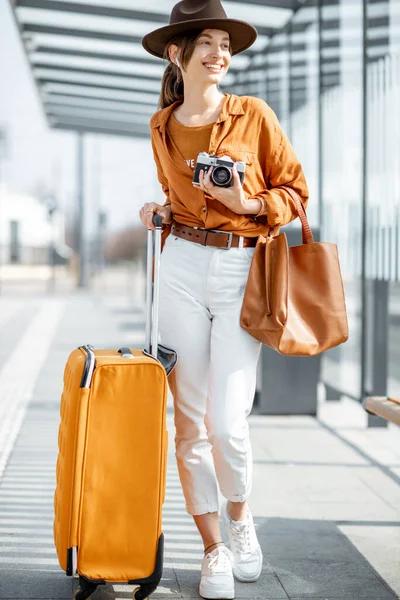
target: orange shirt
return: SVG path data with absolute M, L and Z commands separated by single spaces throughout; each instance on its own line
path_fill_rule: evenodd
M 228 155 L 235 161 L 242 161 L 246 163 L 246 173 L 243 185 L 244 192 L 248 198 L 263 198 L 265 208 L 257 215 L 242 215 L 235 213 L 216 200 L 205 195 L 203 191 L 192 185 L 193 170 L 183 161 L 177 161 L 168 128 L 169 120 L 179 101 L 155 113 L 150 121 L 152 145 L 160 183 L 166 196 L 166 204 L 170 204 L 174 218 L 182 224 L 210 229 L 219 229 L 247 236 L 267 235 L 270 227 L 285 225 L 298 216 L 294 203 L 287 191 L 279 186 L 290 186 L 300 195 L 305 207 L 308 200 L 308 190 L 302 168 L 287 137 L 282 130 L 274 112 L 263 100 L 254 97 L 225 94 L 225 98 L 220 115 L 212 127 L 208 151 L 218 156 Z
M 182 124 L 171 114 L 167 124 L 167 130 L 173 146 L 173 155 L 176 161 L 180 161 L 184 160 L 189 167 L 194 171 L 199 152 L 207 152 L 214 123 L 201 126 L 190 127 Z

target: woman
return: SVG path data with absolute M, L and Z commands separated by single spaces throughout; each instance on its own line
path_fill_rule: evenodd
M 253 403 L 260 343 L 240 327 L 239 320 L 245 286 L 258 235 L 265 235 L 294 219 L 297 215 L 289 194 L 278 186 L 290 186 L 298 192 L 306 205 L 308 195 L 302 169 L 272 110 L 261 99 L 223 94 L 218 87 L 229 68 L 232 56 L 248 48 L 256 39 L 257 31 L 249 24 L 228 18 L 219 0 L 183 0 L 173 8 L 169 25 L 144 36 L 143 47 L 152 54 L 169 61 L 163 79 L 159 110 L 151 119 L 152 144 L 160 182 L 166 197 L 164 205 L 146 203 L 139 212 L 145 227 L 152 228 L 153 212 L 161 215 L 165 228 L 160 287 L 160 335 L 162 343 L 175 349 L 179 358 L 177 366 L 168 379 L 174 400 L 176 457 L 187 510 L 193 516 L 204 543 L 205 553 L 201 569 L 200 595 L 206 598 L 234 598 L 234 575 L 241 581 L 257 581 L 262 569 L 262 555 L 248 503 L 252 479 L 252 460 L 247 419 Z M 236 168 L 232 169 L 232 185 L 221 187 L 212 182 L 212 168 L 200 170 L 197 183 L 192 181 L 199 152 L 244 162 L 245 174 L 243 185 Z M 225 500 L 221 508 L 221 517 L 227 528 L 231 550 L 223 545 L 219 527 L 218 487 Z

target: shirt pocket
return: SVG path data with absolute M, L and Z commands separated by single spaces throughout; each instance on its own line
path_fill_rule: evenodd
M 227 147 L 218 149 L 218 157 L 224 156 L 228 156 L 235 162 L 241 161 L 245 163 L 246 167 L 252 165 L 256 159 L 256 153 L 247 149 L 243 149 L 235 147 L 236 148 L 230 148 Z

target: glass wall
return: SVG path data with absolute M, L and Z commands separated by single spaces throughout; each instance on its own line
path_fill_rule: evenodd
M 345 287 L 349 324 L 349 339 L 347 343 L 323 355 L 322 377 L 329 397 L 334 398 L 344 394 L 357 399 L 372 393 L 400 395 L 400 168 L 400 0 L 369 0 L 364 14 L 364 0 L 305 0 L 285 28 L 271 38 L 267 47 L 251 59 L 251 64 L 234 88 L 237 93 L 257 95 L 265 99 L 277 114 L 303 165 L 310 188 L 309 220 L 314 228 L 319 227 L 322 240 L 337 243 Z
M 290 112 L 288 134 L 306 173 L 310 196 L 307 214 L 312 227 L 317 227 L 319 223 L 318 172 L 318 135 L 319 61 L 318 8 L 316 1 L 307 4 L 296 12 L 290 26 L 290 95 L 289 100 Z
M 366 272 L 368 284 L 368 295 L 367 300 L 371 317 L 368 322 L 369 336 L 372 343 L 368 345 L 368 364 L 373 366 L 373 333 L 381 314 L 388 315 L 386 363 L 382 368 L 386 369 L 385 377 L 387 381 L 388 395 L 400 396 L 400 253 L 400 91 L 400 54 L 389 55 L 370 62 L 369 67 L 368 104 L 368 116 L 367 223 Z M 374 377 L 374 370 L 370 367 L 367 371 L 367 384 L 369 389 L 377 387 L 378 372 Z
M 349 327 L 349 339 L 347 343 L 325 354 L 323 362 L 323 380 L 332 388 L 356 398 L 361 397 L 362 299 L 361 275 L 362 269 L 361 238 L 362 234 L 362 169 L 363 147 L 362 127 L 363 67 L 363 0 L 338 0 L 334 2 L 324 2 L 321 9 L 322 61 L 322 188 L 323 208 L 322 223 L 324 240 L 337 243 L 345 289 Z
M 271 107 L 275 112 L 285 132 L 290 136 L 290 108 L 289 104 L 290 64 L 289 35 L 285 31 L 273 37 L 267 49 L 266 76 L 266 100 Z

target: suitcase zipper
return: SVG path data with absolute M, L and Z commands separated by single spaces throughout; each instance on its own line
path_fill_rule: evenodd
M 161 364 L 161 363 L 158 358 L 157 358 L 149 352 L 144 349 L 142 351 L 144 355 L 155 360 L 157 362 Z

